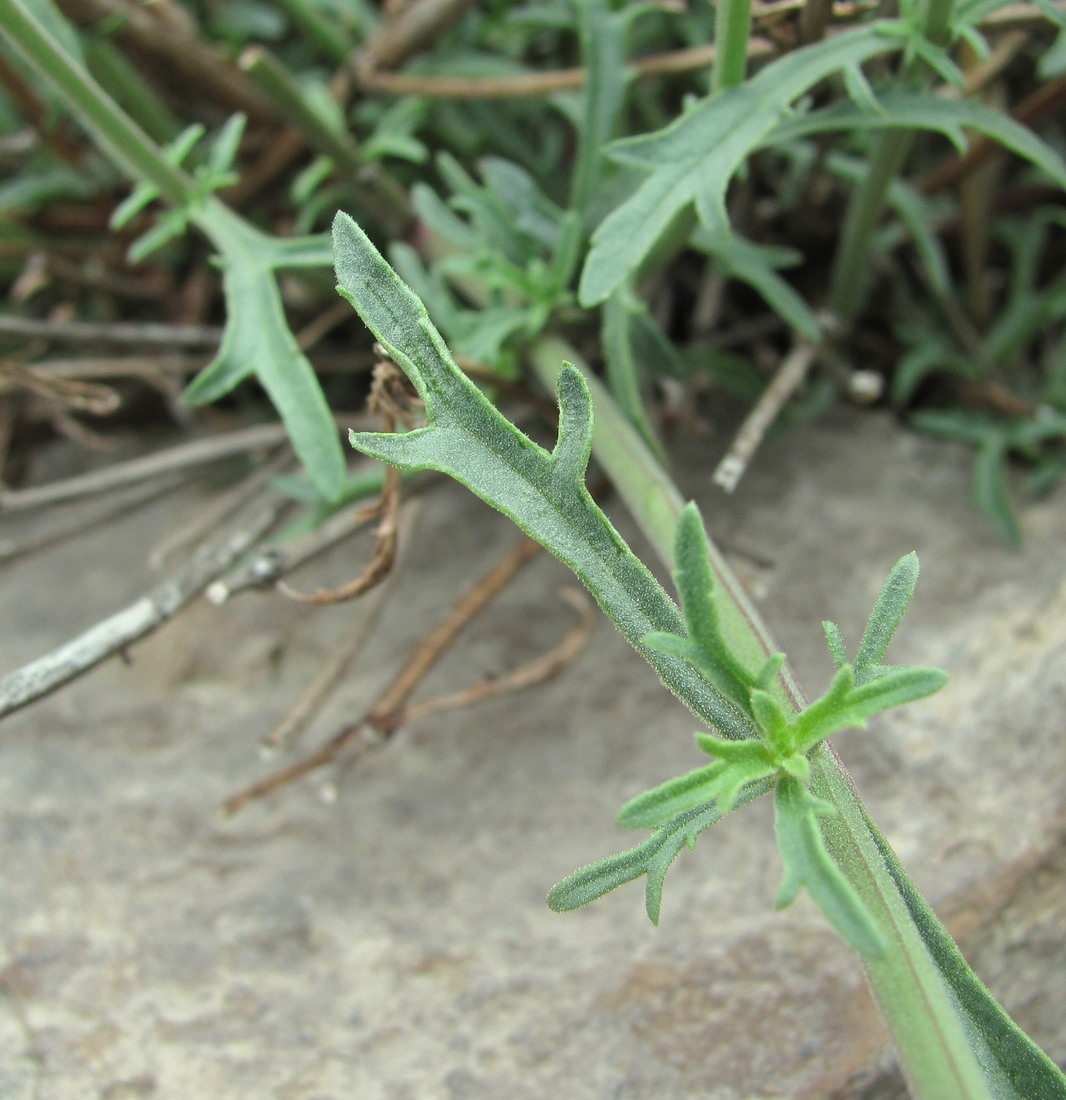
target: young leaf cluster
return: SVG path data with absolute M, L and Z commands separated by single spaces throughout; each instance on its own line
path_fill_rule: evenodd
M 865 727 L 870 716 L 938 691 L 947 678 L 939 669 L 884 666 L 880 662 L 913 593 L 919 565 L 913 553 L 900 560 L 889 575 L 872 612 L 854 663 L 849 663 L 839 629 L 829 621 L 824 626 L 837 671 L 823 696 L 797 713 L 791 713 L 773 688 L 785 655 L 774 654 L 753 674 L 734 658 L 717 625 L 706 537 L 698 511 L 690 504 L 678 524 L 675 578 L 681 597 L 687 631 L 684 635 L 656 634 L 644 640 L 648 646 L 684 658 L 749 714 L 757 733 L 739 740 L 698 732 L 696 745 L 715 762 L 662 784 L 634 798 L 621 809 L 618 820 L 623 827 L 656 829 L 654 838 L 633 850 L 582 870 L 560 883 L 548 898 L 553 908 L 570 909 L 644 873 L 649 876 L 646 900 L 649 916 L 657 924 L 663 877 L 670 860 L 701 831 L 742 804 L 772 788 L 775 796 L 776 833 L 786 872 L 777 899 L 778 908 L 790 903 L 804 886 L 842 936 L 866 956 L 879 953 L 883 944 L 875 922 L 826 850 L 818 820 L 836 814 L 834 806 L 811 793 L 809 756 L 827 737 L 843 729 Z
M 183 235 L 187 230 L 194 210 L 201 208 L 209 195 L 237 182 L 239 178 L 233 167 L 246 122 L 245 115 L 237 114 L 230 118 L 213 141 L 207 161 L 193 172 L 195 187 L 186 204 L 166 210 L 159 216 L 153 227 L 132 243 L 128 251 L 129 262 L 139 263 L 169 241 Z M 144 181 L 138 184 L 127 199 L 114 209 L 109 223 L 112 229 L 122 229 L 138 214 L 160 197 L 160 189 L 151 182 Z M 178 167 L 183 166 L 206 132 L 204 125 L 196 124 L 188 127 L 162 151 L 163 159 Z

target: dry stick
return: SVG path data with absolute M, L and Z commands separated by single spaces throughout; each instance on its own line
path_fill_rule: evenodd
M 280 580 L 276 586 L 282 594 L 296 601 L 318 605 L 326 605 L 349 601 L 360 596 L 382 582 L 392 569 L 396 558 L 398 513 L 401 499 L 402 483 L 399 468 L 387 465 L 379 499 L 372 513 L 381 518 L 375 532 L 375 546 L 372 558 L 361 574 L 351 581 L 335 589 L 318 589 L 311 593 L 301 593 Z M 384 432 L 391 434 L 395 430 L 397 419 L 403 419 L 409 429 L 412 425 L 409 416 L 390 392 L 390 378 L 395 384 L 399 371 L 389 360 L 376 365 L 368 406 L 373 413 L 382 415 Z
M 242 591 L 264 588 L 345 539 L 375 518 L 375 509 L 344 509 L 306 535 L 283 544 L 260 549 L 245 561 L 229 576 L 212 584 L 205 593 L 209 601 L 218 606 Z
M 397 718 L 409 697 L 462 631 L 540 551 L 539 545 L 525 536 L 507 555 L 478 580 L 453 608 L 447 617 L 421 644 L 407 665 L 385 690 L 374 705 L 356 721 L 344 727 L 317 750 L 297 762 L 275 772 L 227 799 L 221 810 L 227 816 L 231 816 L 250 802 L 261 798 L 334 760 L 346 746 L 361 737 L 367 747 L 386 742 L 398 728 Z
M 32 369 L 42 377 L 68 379 L 117 378 L 135 378 L 156 383 L 163 382 L 169 390 L 173 388 L 174 376 L 183 376 L 197 372 L 205 366 L 208 361 L 204 355 L 165 354 L 157 356 L 125 356 L 70 358 L 52 358 L 35 362 Z
M 258 541 L 276 521 L 281 503 L 261 508 L 242 522 L 234 524 L 216 539 L 201 548 L 181 571 L 149 591 L 146 595 L 45 656 L 0 679 L 0 719 L 61 687 L 164 624 L 232 563 Z
M 217 494 L 188 522 L 172 532 L 149 552 L 148 563 L 151 568 L 161 568 L 167 559 L 178 551 L 201 541 L 261 492 L 273 477 L 282 472 L 293 460 L 291 451 L 286 448 L 264 462 L 262 466 L 239 480 L 236 484 Z
M 4 87 L 10 99 L 17 107 L 21 115 L 37 132 L 48 147 L 63 161 L 78 168 L 82 165 L 82 151 L 71 139 L 63 127 L 49 119 L 50 110 L 40 99 L 27 79 L 10 64 L 5 56 L 0 55 L 0 86 Z
M 352 319 L 352 309 L 350 303 L 345 300 L 341 300 L 327 308 L 313 320 L 308 323 L 295 334 L 297 343 L 302 351 L 309 352 L 334 328 Z
M 102 323 L 31 319 L 12 316 L 0 316 L 0 334 L 82 343 L 95 342 L 122 344 L 156 344 L 170 346 L 214 347 L 222 340 L 222 329 L 214 326 L 172 325 L 153 323 L 129 322 Z
M 175 9 L 179 18 L 158 18 L 167 14 L 172 6 L 117 0 L 58 0 L 58 6 L 65 16 L 80 27 L 110 25 L 110 33 L 124 49 L 133 50 L 152 59 L 156 70 L 160 61 L 199 95 L 229 110 L 240 110 L 254 120 L 272 120 L 275 116 L 270 106 L 246 78 L 221 51 L 201 40 L 195 22 L 184 9 Z
M 283 720 L 264 736 L 261 743 L 268 747 L 288 749 L 292 746 L 324 704 L 339 679 L 357 657 L 374 631 L 384 605 L 384 600 L 396 575 L 395 569 L 383 581 L 366 601 L 364 613 L 335 648 L 326 663 Z M 404 510 L 400 522 L 398 545 L 400 554 L 407 546 L 419 505 L 417 501 Z
M 374 514 L 381 517 L 375 532 L 375 548 L 370 562 L 356 578 L 334 589 L 319 588 L 309 593 L 299 592 L 280 579 L 276 585 L 280 593 L 296 601 L 320 606 L 346 602 L 359 597 L 378 585 L 389 575 L 395 562 L 397 546 L 397 520 L 401 495 L 401 479 L 399 469 L 390 466 L 386 468 L 380 501 L 374 507 Z
M 743 422 L 728 453 L 720 462 L 713 475 L 713 481 L 729 492 L 734 490 L 768 429 L 784 405 L 804 379 L 818 350 L 817 346 L 805 340 L 798 340 L 779 368 L 773 379 Z
M 251 450 L 278 446 L 288 438 L 283 424 L 269 424 L 218 435 L 179 445 L 82 475 L 23 490 L 0 490 L 0 513 L 27 509 L 69 501 L 75 498 L 99 493 L 192 466 L 209 463 Z
M 368 71 L 378 67 L 392 68 L 436 39 L 443 30 L 457 21 L 477 0 L 410 0 L 396 15 L 385 18 L 357 57 L 357 65 L 360 70 Z
M 343 674 L 358 656 L 373 633 L 384 605 L 384 598 L 389 589 L 388 581 L 395 575 L 391 573 L 369 598 L 363 615 L 356 620 L 348 634 L 336 645 L 326 662 L 283 720 L 262 737 L 261 742 L 265 747 L 287 749 L 292 747 L 324 704 Z
M 72 520 L 68 518 L 53 529 L 21 542 L 0 537 L 0 566 L 105 526 L 146 505 L 186 483 L 188 478 L 177 473 L 161 482 L 134 487 L 123 498 L 89 518 L 77 516 Z
M 574 588 L 563 588 L 559 595 L 579 615 L 578 619 L 558 645 L 541 656 L 526 663 L 499 677 L 477 681 L 461 691 L 437 697 L 406 707 L 395 716 L 396 726 L 405 725 L 429 715 L 469 706 L 496 695 L 525 689 L 545 682 L 555 677 L 574 660 L 586 643 L 597 618 L 595 606 L 582 592 Z
M 587 75 L 584 67 L 495 78 L 473 78 L 421 75 L 375 71 L 360 74 L 359 83 L 362 90 L 399 95 L 419 95 L 440 98 L 465 99 L 490 99 L 534 97 L 583 87 Z M 650 56 L 630 63 L 627 67 L 640 76 L 677 73 L 705 67 L 714 63 L 715 49 L 714 45 L 704 45 Z M 777 51 L 769 40 L 753 36 L 749 41 L 747 55 L 751 60 L 773 54 Z
M 24 389 L 55 404 L 71 409 L 76 409 L 97 416 L 104 416 L 115 411 L 121 405 L 121 398 L 113 388 L 97 383 L 91 383 L 73 379 L 45 375 L 36 369 L 9 359 L 0 361 L 0 394 L 8 387 Z

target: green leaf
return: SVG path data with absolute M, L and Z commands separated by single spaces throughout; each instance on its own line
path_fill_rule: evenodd
M 792 328 L 811 341 L 819 341 L 822 335 L 821 327 L 814 313 L 799 294 L 774 269 L 795 265 L 801 259 L 800 254 L 792 250 L 758 245 L 733 234 L 725 237 L 715 236 L 707 244 L 707 250 L 715 257 L 716 265 L 723 275 L 745 282 L 759 293 L 770 307 Z
M 212 188 L 229 185 L 227 181 L 236 181 L 232 169 L 246 125 L 247 119 L 243 113 L 237 113 L 228 118 L 213 141 L 207 167 L 207 177 L 211 182 Z
M 715 754 L 721 757 L 716 762 L 670 780 L 636 796 L 624 805 L 618 814 L 617 821 L 622 828 L 659 828 L 678 815 L 713 801 L 717 804 L 721 816 L 728 814 L 734 807 L 742 789 L 750 783 L 772 776 L 777 769 L 773 754 L 767 746 L 758 740 L 728 741 L 716 739 Z
M 613 137 L 631 75 L 625 65 L 626 32 L 633 17 L 632 8 L 613 13 L 605 0 L 582 0 L 576 7 L 586 79 L 580 133 L 580 142 L 571 184 L 570 205 L 585 220 L 601 180 L 603 171 L 603 148 Z
M 1012 546 L 1017 547 L 1021 542 L 1021 531 L 1010 499 L 1007 475 L 1009 450 L 1006 439 L 991 433 L 981 444 L 974 459 L 973 474 L 974 498 L 978 506 L 991 521 L 1003 538 Z
M 975 99 L 948 99 L 938 95 L 897 88 L 883 93 L 879 99 L 880 111 L 863 110 L 850 101 L 841 101 L 832 106 L 784 121 L 765 137 L 764 146 L 769 147 L 804 136 L 838 130 L 861 129 L 926 129 L 940 132 L 962 151 L 966 146 L 965 129 L 975 130 L 992 138 L 1039 168 L 1061 187 L 1066 187 L 1066 164 L 1058 153 L 1027 127 Z
M 710 564 L 708 540 L 698 508 L 691 502 L 682 510 L 676 533 L 674 578 L 680 595 L 692 655 L 687 659 L 711 673 L 721 690 L 747 711 L 749 705 L 748 692 L 754 678 L 739 662 L 722 635 L 714 595 L 714 577 Z
M 846 645 L 842 634 L 837 624 L 831 621 L 825 620 L 822 624 L 828 646 L 835 665 L 839 669 L 847 662 Z
M 833 698 L 832 690 L 800 714 L 794 723 L 796 751 L 807 753 L 821 741 L 841 730 L 865 728 L 868 719 L 877 714 L 933 694 L 945 685 L 949 676 L 941 670 L 933 668 L 897 668 L 882 670 L 876 677 Z
M 547 900 L 549 907 L 556 912 L 570 911 L 586 905 L 625 883 L 647 874 L 645 903 L 648 915 L 653 924 L 659 924 L 663 885 L 666 872 L 684 847 L 692 847 L 700 833 L 718 821 L 721 815 L 714 804 L 681 814 L 642 844 L 628 851 L 593 863 L 574 872 L 561 881 L 549 892 Z M 770 781 L 761 781 L 742 791 L 736 805 L 743 805 L 770 790 Z
M 642 640 L 651 632 L 685 633 L 680 612 L 645 566 L 637 559 L 590 496 L 583 480 L 593 434 L 588 386 L 575 368 L 565 367 L 559 377 L 560 422 L 558 443 L 550 454 L 516 429 L 457 367 L 423 307 L 351 218 L 341 212 L 334 221 L 334 244 L 340 293 L 353 304 L 370 330 L 414 384 L 426 407 L 427 426 L 401 435 L 354 433 L 349 438 L 357 449 L 405 469 L 434 469 L 451 475 L 510 518 L 575 572 L 630 643 L 649 660 L 666 685 L 705 721 L 737 737 L 748 733 L 750 724 L 741 710 L 678 658 L 649 649 Z
M 779 702 L 766 691 L 759 689 L 751 690 L 751 705 L 754 716 L 767 741 L 778 751 L 788 752 L 791 748 L 786 739 L 789 726 L 789 716 Z
M 723 238 L 729 234 L 724 196 L 730 180 L 753 150 L 759 147 L 783 118 L 791 102 L 827 75 L 897 47 L 891 39 L 871 29 L 861 29 L 800 49 L 766 66 L 751 80 L 700 102 L 659 133 L 617 142 L 607 150 L 612 159 L 649 169 L 648 177 L 628 200 L 617 207 L 597 228 L 580 282 L 579 299 L 587 307 L 601 302 L 642 263 L 679 213 L 695 202 L 700 220 L 713 236 Z
M 885 943 L 874 919 L 852 887 L 826 851 L 817 818 L 836 813 L 831 805 L 811 795 L 802 783 L 788 775 L 778 778 L 775 799 L 775 828 L 785 868 L 784 877 L 775 902 L 778 909 L 788 906 L 804 887 L 839 934 L 864 956 L 878 957 L 885 952 Z
M 643 311 L 643 303 L 638 300 L 628 285 L 623 285 L 615 290 L 608 298 L 602 313 L 602 330 L 601 335 L 608 383 L 616 400 L 656 456 L 662 461 L 664 457 L 662 446 L 657 439 L 648 416 L 647 408 L 640 389 L 640 375 L 634 347 L 635 333 L 634 319 Z
M 273 272 L 251 257 L 244 259 L 227 257 L 223 264 L 223 287 L 229 308 L 218 355 L 187 388 L 184 397 L 193 405 L 215 401 L 253 373 L 257 376 L 285 424 L 295 452 L 308 471 L 324 499 L 333 501 L 343 493 L 346 480 L 346 468 L 337 428 L 311 364 L 301 352 L 286 321 L 277 282 Z
M 919 575 L 919 564 L 917 555 L 913 551 L 900 559 L 889 573 L 867 622 L 854 665 L 856 682 L 862 684 L 879 665 L 912 599 Z

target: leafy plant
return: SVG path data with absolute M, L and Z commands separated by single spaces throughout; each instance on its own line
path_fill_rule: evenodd
M 311 505 L 301 531 L 366 487 L 350 475 L 321 386 L 288 325 L 279 274 L 336 267 L 342 290 L 425 401 L 427 425 L 402 435 L 354 434 L 357 448 L 402 468 L 443 470 L 495 506 L 574 569 L 630 643 L 703 724 L 695 743 L 713 761 L 637 796 L 618 815 L 621 826 L 653 830 L 643 844 L 574 872 L 549 894 L 553 908 L 572 909 L 644 875 L 647 914 L 658 922 L 666 872 L 680 851 L 726 814 L 772 792 L 784 871 L 779 906 L 806 888 L 831 923 L 860 953 L 916 1095 L 931 1097 L 1066 1097 L 1062 1075 L 1012 1024 L 974 975 L 863 809 L 826 738 L 939 688 L 941 671 L 881 664 L 915 586 L 918 562 L 909 554 L 891 572 L 852 660 L 835 625 L 823 624 L 837 671 L 823 695 L 809 704 L 740 586 L 665 472 L 648 391 L 711 375 L 761 406 L 774 393 L 754 359 L 800 345 L 823 377 L 781 414 L 784 423 L 844 388 L 861 345 L 852 341 L 874 277 L 892 285 L 892 305 L 875 315 L 900 361 L 882 365 L 900 407 L 912 402 L 924 382 L 948 376 L 1022 395 L 1020 412 L 953 406 L 915 412 L 915 426 L 974 445 L 977 500 L 1012 541 L 1020 531 L 1007 494 L 1007 459 L 1021 456 L 1044 486 L 1064 470 L 1066 369 L 1061 330 L 1066 295 L 1054 261 L 1061 216 L 1052 200 L 998 229 L 1008 277 L 999 317 L 974 324 L 958 291 L 943 228 L 961 207 L 909 171 L 922 132 L 964 150 L 987 137 L 1026 161 L 1042 185 L 1066 186 L 1061 139 L 963 94 L 962 43 L 979 60 L 990 56 L 982 23 L 999 5 L 991 0 L 903 0 L 898 18 L 856 17 L 827 37 L 828 5 L 807 3 L 797 26 L 805 45 L 754 66 L 753 13 L 749 0 L 673 8 L 603 1 L 478 5 L 430 45 L 397 49 L 423 55 L 397 73 L 375 51 L 389 22 L 368 2 L 243 4 L 214 12 L 206 30 L 229 48 L 246 47 L 236 68 L 305 141 L 308 157 L 283 189 L 283 213 L 267 231 L 226 205 L 224 188 L 241 178 L 242 119 L 226 106 L 206 156 L 197 151 L 205 126 L 182 127 L 147 83 L 138 91 L 100 26 L 86 43 L 45 0 L 0 0 L 4 36 L 37 73 L 49 110 L 66 109 L 134 188 L 110 219 L 116 229 L 155 217 L 129 253 L 138 262 L 193 226 L 216 248 L 227 318 L 218 355 L 184 393 L 190 403 L 213 402 L 255 376 L 284 420 L 307 477 L 278 483 Z M 559 395 L 559 435 L 551 452 L 531 442 L 494 407 L 494 389 L 521 379 L 526 366 Z M 675 576 L 676 602 L 615 531 L 583 484 L 592 451 Z M 0 199 L 35 211 L 59 195 L 98 194 L 111 177 L 81 173 L 37 153 Z M 754 300 L 773 336 L 735 348 L 715 323 L 689 322 L 689 296 L 704 306 L 718 294 L 743 326 Z M 813 249 L 778 228 L 817 219 L 816 190 L 830 187 L 834 233 Z M 338 205 L 356 210 L 370 234 L 340 214 L 332 241 L 313 232 Z M 1062 33 L 1036 73 L 1045 82 L 1062 73 Z M 322 73 L 326 64 L 362 90 L 353 107 Z M 454 363 L 449 348 L 490 380 L 484 394 Z M 544 101 L 510 98 L 523 81 L 540 81 Z M 607 387 L 579 366 L 583 353 L 602 362 Z M 691 61 L 714 39 L 709 79 Z M 582 64 L 580 89 L 569 66 L 545 75 L 537 64 Z M 412 292 L 384 260 L 370 238 L 383 245 Z M 413 93 L 390 104 L 383 97 L 405 83 Z M 842 228 L 836 211 L 846 188 L 852 192 Z M 896 256 L 913 254 L 918 284 Z
M 944 680 L 939 670 L 893 668 L 880 663 L 917 581 L 917 562 L 907 556 L 892 570 L 851 665 L 838 628 L 826 623 L 827 641 L 839 669 L 824 697 L 806 707 L 778 655 L 765 652 L 761 630 L 732 631 L 723 624 L 743 621 L 749 610 L 736 606 L 728 619 L 717 612 L 736 584 L 714 585 L 712 577 L 722 568 L 717 554 L 712 559 L 698 513 L 687 509 L 678 525 L 678 581 L 683 607 L 678 608 L 613 529 L 586 489 L 583 477 L 594 437 L 590 384 L 570 365 L 557 375 L 560 416 L 557 442 L 550 453 L 532 442 L 504 418 L 457 368 L 424 309 L 350 217 L 339 213 L 333 228 L 339 289 L 415 386 L 426 407 L 427 426 L 399 435 L 351 433 L 353 447 L 406 470 L 431 469 L 448 473 L 509 517 L 573 569 L 630 643 L 652 664 L 667 687 L 718 733 L 700 735 L 700 744 L 719 758 L 715 765 L 643 795 L 622 810 L 624 824 L 666 824 L 641 848 L 579 872 L 554 889 L 549 899 L 557 908 L 571 908 L 645 872 L 649 876 L 648 909 L 657 918 L 663 875 L 681 847 L 735 806 L 773 788 L 786 876 L 777 902 L 787 904 L 804 884 L 839 931 L 863 953 L 868 975 L 898 1041 L 909 1079 L 919 1095 L 938 1098 L 1066 1096 L 1066 1078 L 1014 1025 L 976 979 L 863 810 L 823 739 L 837 729 L 863 724 L 871 714 L 935 691 Z M 751 664 L 752 650 L 763 647 L 762 661 Z

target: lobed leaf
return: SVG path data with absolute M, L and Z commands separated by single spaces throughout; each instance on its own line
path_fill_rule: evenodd
M 966 149 L 966 129 L 982 133 L 1029 161 L 1061 187 L 1066 187 L 1066 164 L 1056 150 L 1041 139 L 1030 129 L 1007 115 L 975 99 L 948 99 L 935 93 L 895 87 L 885 92 L 878 99 L 879 110 L 873 111 L 861 108 L 851 101 L 842 101 L 832 106 L 783 121 L 766 136 L 762 146 L 767 147 L 813 134 L 852 129 L 922 129 L 940 132 L 961 151 Z
M 767 66 L 745 83 L 705 99 L 658 133 L 617 142 L 607 150 L 613 160 L 649 169 L 649 175 L 628 200 L 615 208 L 596 230 L 579 285 L 579 299 L 585 307 L 600 303 L 641 264 L 680 213 L 695 203 L 700 220 L 715 238 L 729 235 L 724 196 L 732 176 L 781 121 L 792 101 L 829 74 L 897 47 L 895 41 L 871 29 L 858 29 L 792 52 Z
M 286 320 L 276 278 L 270 269 L 252 259 L 226 257 L 223 268 L 223 286 L 228 308 L 222 343 L 216 357 L 187 388 L 183 397 L 192 404 L 205 404 L 218 399 L 254 372 L 283 420 L 295 450 L 325 501 L 341 497 L 346 481 L 346 465 L 336 426 L 311 364 L 299 348 Z
M 937 668 L 894 668 L 885 670 L 875 678 L 850 690 L 844 698 L 835 704 L 814 709 L 822 700 L 803 712 L 796 721 L 796 750 L 806 753 L 821 741 L 841 730 L 865 728 L 868 719 L 874 715 L 935 693 L 947 682 L 948 674 Z
M 721 816 L 716 805 L 710 804 L 679 815 L 640 845 L 628 851 L 596 862 L 579 869 L 554 886 L 547 897 L 549 907 L 556 912 L 570 911 L 586 905 L 625 883 L 647 874 L 645 900 L 647 913 L 653 924 L 659 924 L 663 884 L 666 872 L 685 846 L 692 847 L 700 833 L 718 821 Z M 766 793 L 770 788 L 769 780 L 763 780 L 742 791 L 737 800 L 738 807 Z
M 571 568 L 634 647 L 648 659 L 668 687 L 700 717 L 734 738 L 751 734 L 750 722 L 738 705 L 696 674 L 682 658 L 650 649 L 643 640 L 654 631 L 683 635 L 685 627 L 679 610 L 645 566 L 639 561 L 592 499 L 583 481 L 592 439 L 592 410 L 588 388 L 579 371 L 567 365 L 559 376 L 560 425 L 558 442 L 551 454 L 516 429 L 457 367 L 420 301 L 400 279 L 353 220 L 341 212 L 334 221 L 334 244 L 340 293 L 350 301 L 386 351 L 408 375 L 426 406 L 427 426 L 404 434 L 351 433 L 353 447 L 404 469 L 434 469 L 451 475 L 504 514 Z
M 712 801 L 717 804 L 721 817 L 733 810 L 742 789 L 750 783 L 772 776 L 777 768 L 773 753 L 761 741 L 749 739 L 744 741 L 718 741 L 714 751 L 719 758 L 716 762 L 665 782 L 636 796 L 624 805 L 618 814 L 617 823 L 624 828 L 659 828 L 676 816 Z M 722 750 L 728 748 L 728 757 Z

